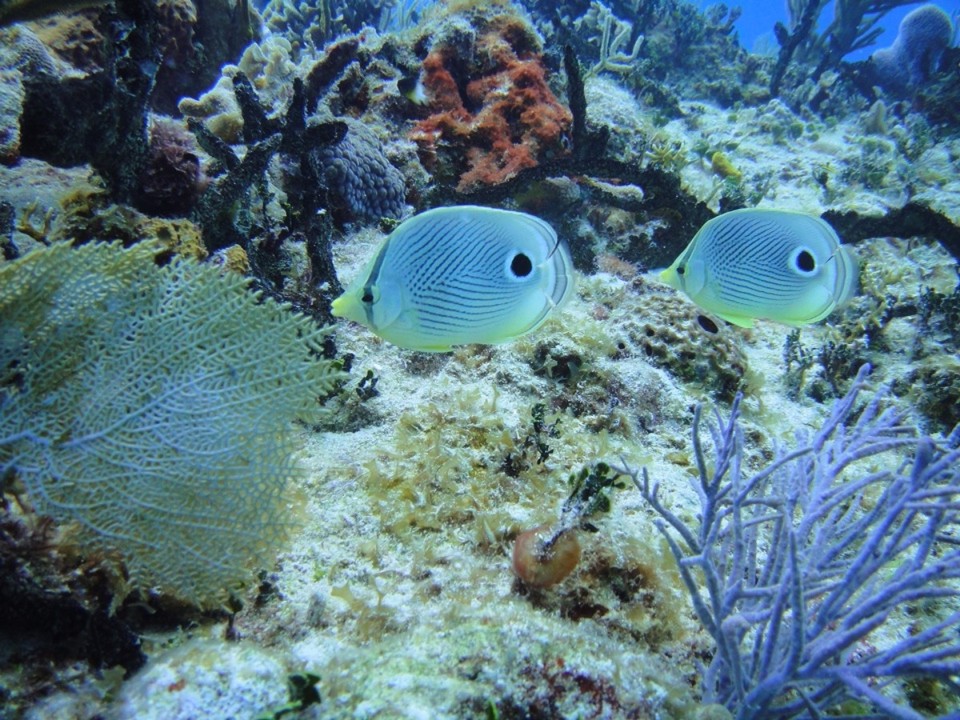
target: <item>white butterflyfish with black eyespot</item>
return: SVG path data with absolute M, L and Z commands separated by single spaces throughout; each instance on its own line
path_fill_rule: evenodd
M 332 304 L 332 314 L 363 324 L 382 338 L 400 347 L 425 351 L 446 351 L 457 345 L 503 343 L 541 327 L 553 310 L 564 303 L 573 292 L 574 276 L 569 249 L 547 222 L 526 213 L 475 206 L 455 206 L 430 209 L 403 222 L 386 238 L 364 270 Z
M 751 328 L 755 319 L 765 319 L 794 326 L 818 322 L 851 299 L 857 291 L 858 267 L 855 255 L 840 240 L 833 228 L 821 218 L 793 211 L 751 208 L 732 211 L 718 216 L 705 223 L 673 264 L 659 274 L 662 281 L 686 293 L 702 309 L 736 325 Z

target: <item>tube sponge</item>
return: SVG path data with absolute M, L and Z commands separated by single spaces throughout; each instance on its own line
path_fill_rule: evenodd
M 890 47 L 877 50 L 871 57 L 875 70 L 878 84 L 889 91 L 898 94 L 906 94 L 909 88 L 915 88 L 927 81 L 936 70 L 944 50 L 950 45 L 953 34 L 953 26 L 950 18 L 938 5 L 926 4 L 908 13 L 901 22 L 896 39 Z

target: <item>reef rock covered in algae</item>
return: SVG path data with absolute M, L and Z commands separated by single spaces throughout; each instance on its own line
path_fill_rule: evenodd
M 459 171 L 458 189 L 468 190 L 484 184 L 495 184 L 514 177 L 519 170 L 536 166 L 543 159 L 564 154 L 568 149 L 572 117 L 569 110 L 560 103 L 550 88 L 541 43 L 530 26 L 516 15 L 505 13 L 489 18 L 480 15 L 470 28 L 447 27 L 444 33 L 432 43 L 423 64 L 421 79 L 431 114 L 416 124 L 412 134 L 428 167 L 441 176 Z
M 582 479 L 610 478 L 610 466 L 645 466 L 659 482 L 662 502 L 688 523 L 696 521 L 700 496 L 690 482 L 700 471 L 690 429 L 697 403 L 726 412 L 741 391 L 742 467 L 751 473 L 764 469 L 800 428 L 818 428 L 865 361 L 874 365 L 873 382 L 893 382 L 889 403 L 916 409 L 910 432 L 931 432 L 943 448 L 955 423 L 957 290 L 950 229 L 960 215 L 956 135 L 925 116 L 922 105 L 855 95 L 853 69 L 811 83 L 801 77 L 815 59 L 795 57 L 778 98 L 766 88 L 775 61 L 740 49 L 727 12 L 701 17 L 689 3 L 526 3 L 352 3 L 271 1 L 267 24 L 204 88 L 191 87 L 178 109 L 192 121 L 162 119 L 144 102 L 121 117 L 143 127 L 142 164 L 127 198 L 88 170 L 54 170 L 31 158 L 19 162 L 18 134 L 9 131 L 2 197 L 11 203 L 4 258 L 59 238 L 78 243 L 168 237 L 173 250 L 254 275 L 256 284 L 317 312 L 373 255 L 395 218 L 436 205 L 467 202 L 526 209 L 548 219 L 570 243 L 579 272 L 577 296 L 536 333 L 505 345 L 427 355 L 398 350 L 358 326 L 343 324 L 315 351 L 346 371 L 318 400 L 337 413 L 320 424 L 296 426 L 301 452 L 294 512 L 305 519 L 286 553 L 207 615 L 158 602 L 160 618 L 128 604 L 107 618 L 98 578 L 64 580 L 69 618 L 92 629 L 81 640 L 111 638 L 113 648 L 17 651 L 20 666 L 53 668 L 28 675 L 8 666 L 0 677 L 5 702 L 32 718 L 63 712 L 114 717 L 300 716 L 729 718 L 730 709 L 703 704 L 703 668 L 717 652 L 711 634 L 698 624 L 670 547 L 637 489 L 622 475 L 585 498 Z M 850 234 L 862 267 L 860 297 L 824 324 L 793 331 L 764 322 L 748 332 L 716 321 L 655 280 L 648 266 L 671 261 L 703 219 L 726 209 L 756 205 L 847 216 L 850 229 L 880 222 L 896 239 Z M 536 528 L 572 526 L 580 556 L 569 574 L 550 588 L 521 581 L 511 560 L 516 539 Z M 51 526 L 32 517 L 14 478 L 4 478 L 4 548 L 39 553 L 56 589 Z M 853 670 L 957 610 L 948 597 L 891 617 L 850 652 Z M 936 715 L 956 710 L 947 685 L 930 676 L 885 688 L 891 701 Z M 15 67 L 2 117 L 20 118 L 25 72 Z M 42 51 L 40 72 L 60 73 L 71 46 L 59 42 L 60 52 Z M 582 502 L 592 503 L 588 521 L 568 520 Z M 336 171 L 338 164 L 359 166 L 358 179 Z

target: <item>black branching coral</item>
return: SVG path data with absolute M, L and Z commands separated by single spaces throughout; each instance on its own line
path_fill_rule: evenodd
M 38 250 L 0 268 L 0 477 L 23 488 L 36 511 L 75 531 L 74 539 L 84 551 L 119 561 L 132 589 L 155 589 L 203 607 L 214 606 L 249 573 L 251 559 L 267 561 L 291 528 L 290 480 L 296 476 L 294 419 L 313 419 L 320 410 L 318 398 L 331 390 L 341 374 L 332 362 L 317 359 L 324 331 L 306 318 L 247 290 L 244 278 L 179 258 L 158 268 L 155 245 L 143 244 L 124 250 L 116 244 L 91 244 L 75 249 L 65 245 Z

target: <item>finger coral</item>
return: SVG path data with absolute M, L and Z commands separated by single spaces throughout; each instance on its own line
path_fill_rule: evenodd
M 419 146 L 424 161 L 442 175 L 448 169 L 468 168 L 459 176 L 458 189 L 463 192 L 511 179 L 522 169 L 538 166 L 543 160 L 567 154 L 573 115 L 562 105 L 550 89 L 539 42 L 532 29 L 518 18 L 504 14 L 488 19 L 476 19 L 477 34 L 438 41 L 423 61 L 422 78 L 433 113 L 416 124 L 412 136 Z
M 59 72 L 57 63 L 36 35 L 24 27 L 0 28 L 0 164 L 13 165 L 19 160 L 21 152 L 21 122 L 28 84 L 40 76 L 56 76 Z

